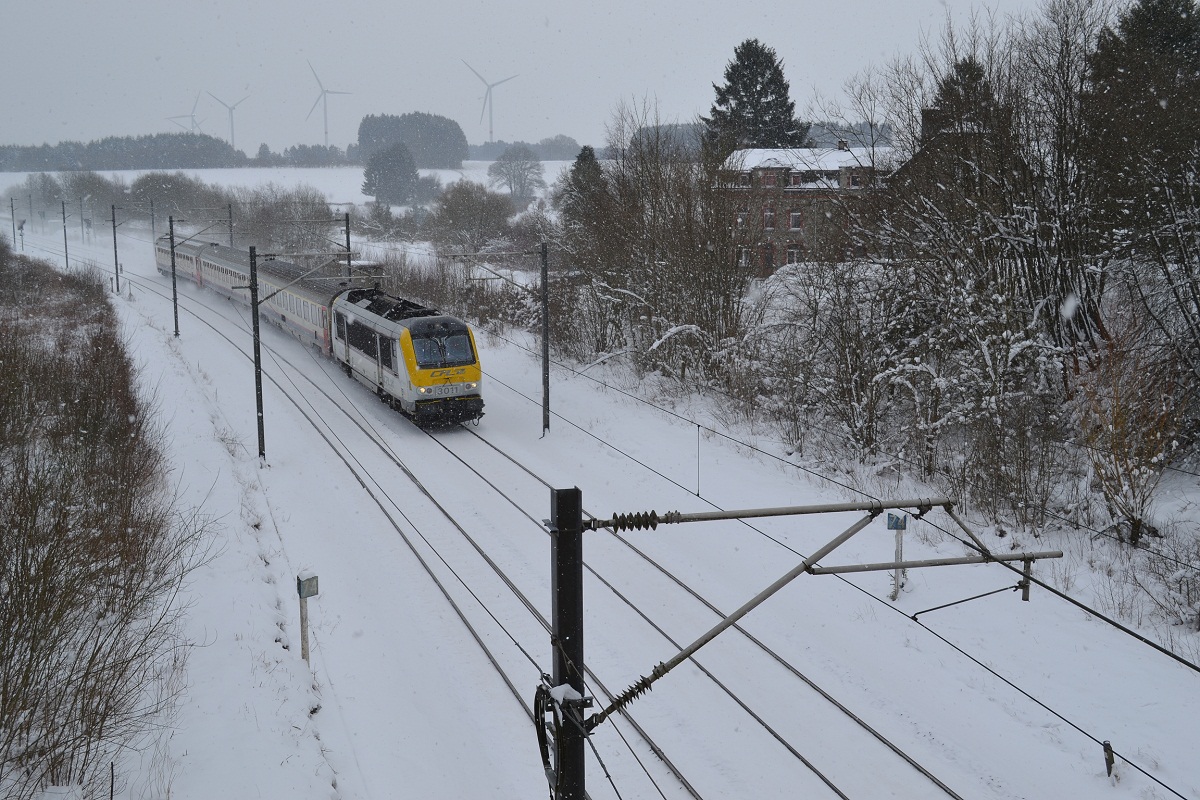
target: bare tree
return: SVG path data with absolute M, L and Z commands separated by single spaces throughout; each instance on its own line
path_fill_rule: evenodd
M 603 328 L 586 332 L 585 341 L 632 352 L 641 369 L 658 370 L 677 378 L 696 377 L 707 380 L 720 373 L 719 355 L 726 341 L 739 335 L 743 297 L 751 274 L 737 262 L 739 247 L 747 233 L 737 227 L 738 198 L 720 183 L 720 164 L 698 161 L 699 142 L 690 140 L 679 128 L 662 124 L 652 103 L 623 104 L 616 109 L 608 131 L 609 159 L 599 162 L 589 178 L 572 182 L 556 195 L 563 217 L 564 245 L 575 268 L 585 270 L 588 283 L 577 299 L 595 312 L 587 315 Z
M 532 200 L 536 191 L 545 188 L 544 169 L 534 152 L 524 144 L 512 144 L 488 168 L 489 181 L 493 187 L 506 187 L 516 208 L 523 208 Z

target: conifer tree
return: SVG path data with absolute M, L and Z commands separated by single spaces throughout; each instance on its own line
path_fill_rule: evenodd
M 1121 16 L 1115 29 L 1104 30 L 1090 62 L 1091 89 L 1084 100 L 1085 115 L 1098 178 L 1117 208 L 1139 202 L 1136 198 L 1146 196 L 1146 171 L 1177 173 L 1192 157 L 1200 142 L 1200 9 L 1193 0 L 1139 0 Z
M 364 172 L 363 193 L 375 197 L 377 202 L 389 204 L 402 204 L 412 199 L 418 186 L 419 176 L 413 156 L 403 142 L 398 142 L 370 156 Z
M 774 50 L 755 39 L 748 39 L 735 48 L 734 58 L 725 68 L 723 85 L 712 84 L 717 98 L 711 109 L 711 117 L 701 119 L 705 124 L 708 143 L 721 151 L 730 151 L 736 148 L 775 148 L 804 146 L 808 138 L 809 125 L 800 122 L 795 116 L 795 106 L 789 97 L 789 85 L 783 74 L 782 63 Z

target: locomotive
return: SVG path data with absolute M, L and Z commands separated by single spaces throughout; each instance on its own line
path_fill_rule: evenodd
M 422 426 L 448 426 L 480 419 L 484 414 L 478 353 L 472 330 L 461 320 L 415 302 L 383 293 L 379 288 L 352 286 L 350 279 L 314 276 L 297 264 L 271 259 L 256 263 L 260 316 L 340 363 L 347 374 L 375 391 L 381 399 Z M 249 307 L 249 253 L 214 243 L 189 242 L 175 245 L 176 274 Z M 171 274 L 171 250 L 169 241 L 161 237 L 155 246 L 156 267 L 161 274 Z

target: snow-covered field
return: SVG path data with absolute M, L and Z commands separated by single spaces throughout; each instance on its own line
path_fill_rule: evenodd
M 186 595 L 191 651 L 178 713 L 142 752 L 128 754 L 117 798 L 528 798 L 548 795 L 528 708 L 541 673 L 551 671 L 551 643 L 533 613 L 550 617 L 549 489 L 464 431 L 427 437 L 299 343 L 272 329 L 264 332 L 266 467 L 258 461 L 248 313 L 181 281 L 179 338 L 174 337 L 168 282 L 155 273 L 148 231 L 129 226 L 118 237 L 124 292 L 115 299 L 143 385 L 159 407 L 182 505 L 199 507 L 219 522 L 208 562 L 191 576 Z M 692 785 L 689 794 L 623 716 L 596 727 L 587 756 L 591 798 L 1142 798 L 1200 798 L 1200 675 L 1035 586 L 1029 603 L 1010 591 L 910 618 L 917 612 L 1016 584 L 1015 576 L 996 564 L 913 570 L 897 602 L 889 602 L 890 572 L 834 577 L 804 574 L 746 617 L 743 628 L 793 666 L 763 655 L 742 632 L 727 631 L 631 705 L 628 712 Z M 604 518 L 614 512 L 745 509 L 866 499 L 827 475 L 789 466 L 767 434 L 723 428 L 721 408 L 696 399 L 670 415 L 630 396 L 646 390 L 617 374 L 551 370 L 552 425 L 543 436 L 536 341 L 518 331 L 480 334 L 487 411 L 477 433 L 554 487 L 580 487 L 585 509 Z M 620 543 L 633 544 L 726 614 L 738 607 L 862 516 L 841 514 L 666 526 L 652 532 L 588 533 L 585 548 L 586 655 L 598 708 L 655 667 L 717 623 L 719 616 Z M 1017 541 L 984 534 L 995 551 L 1065 549 L 1066 560 L 1037 562 L 1035 576 L 1056 579 L 1087 605 L 1097 602 L 1087 561 L 1101 545 L 1046 537 Z M 208 182 L 301 181 L 325 191 L 332 202 L 361 202 L 358 170 L 196 172 Z M 964 556 L 950 520 L 937 509 L 906 532 L 906 559 Z M 886 562 L 895 552 L 882 516 L 821 563 Z M 317 574 L 321 593 L 310 601 L 311 667 L 301 660 L 296 576 Z M 112 239 L 83 242 L 70 230 L 72 263 L 85 256 L 111 269 Z M 800 672 L 931 775 L 923 774 L 800 680 Z M 26 253 L 62 262 L 61 234 L 27 236 Z M 928 490 L 895 483 L 873 487 L 875 497 L 915 497 Z M 1175 498 L 1198 497 L 1196 480 L 1174 477 Z M 1102 741 L 1118 753 L 1113 777 L 1106 774 Z M 480 556 L 481 550 L 510 578 L 504 584 Z M 425 491 L 385 457 L 395 455 Z M 1196 504 L 1180 501 L 1179 513 L 1196 515 Z M 715 689 L 702 667 L 730 689 Z

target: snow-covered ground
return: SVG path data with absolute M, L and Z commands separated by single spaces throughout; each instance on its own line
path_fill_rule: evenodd
M 584 508 L 598 516 L 650 510 L 693 512 L 864 500 L 837 482 L 789 465 L 767 434 L 723 429 L 721 408 L 697 399 L 670 415 L 632 397 L 646 390 L 617 374 L 551 370 L 551 429 L 543 435 L 537 343 L 521 332 L 480 333 L 487 413 L 476 432 L 546 482 L 541 483 L 464 430 L 427 437 L 299 343 L 272 329 L 264 332 L 266 468 L 259 465 L 247 312 L 181 281 L 179 338 L 174 337 L 168 282 L 154 271 L 148 233 L 130 225 L 117 239 L 125 279 L 117 305 L 143 385 L 160 409 L 181 504 L 200 508 L 218 522 L 209 560 L 192 574 L 186 594 L 192 648 L 177 716 L 142 752 L 128 756 L 118 798 L 242 798 L 545 797 L 547 790 L 528 709 L 541 673 L 551 671 L 551 644 L 534 613 L 550 617 L 549 485 L 581 488 Z M 629 706 L 629 715 L 691 784 L 690 795 L 623 716 L 596 727 L 587 756 L 591 798 L 779 797 L 922 798 L 1200 798 L 1200 675 L 1035 586 L 1029 603 L 1010 591 L 910 618 L 927 609 L 1016 584 L 1015 576 L 996 564 L 913 570 L 897 602 L 888 602 L 891 574 L 803 575 L 747 616 L 742 627 L 792 666 L 762 653 L 741 631 L 727 631 Z M 586 659 L 598 708 L 717 623 L 719 616 L 621 542 L 632 544 L 721 611 L 730 613 L 862 516 L 839 514 L 664 526 L 653 532 L 588 533 L 585 545 Z M 1068 559 L 1037 562 L 1035 576 L 1069 578 L 1072 594 L 1093 605 L 1088 543 L 998 537 L 984 540 L 997 551 L 1065 549 Z M 906 559 L 963 556 L 950 519 L 936 509 L 906 533 Z M 821 563 L 888 562 L 895 544 L 882 516 Z M 292 170 L 335 202 L 355 201 L 361 171 Z M 321 593 L 309 601 L 311 666 L 301 661 L 296 576 L 317 574 Z M 85 244 L 70 230 L 72 263 L 85 256 L 110 270 L 113 243 L 102 235 Z M 62 262 L 61 234 L 27 237 L 26 253 Z M 921 486 L 876 486 L 877 498 L 921 496 Z M 796 676 L 802 674 L 864 723 L 859 725 Z M 1118 753 L 1114 776 L 1105 775 L 1104 740 Z M 1173 493 L 1196 497 L 1195 480 L 1175 479 Z M 888 739 L 929 776 L 879 741 Z

